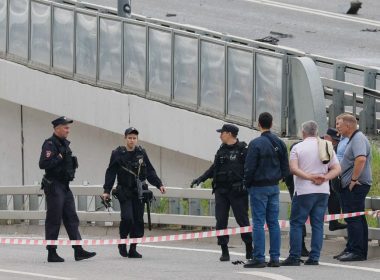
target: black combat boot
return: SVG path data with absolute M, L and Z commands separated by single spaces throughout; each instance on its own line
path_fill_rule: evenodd
M 347 228 L 347 224 L 340 223 L 340 222 L 336 220 L 334 221 L 330 221 L 329 224 L 329 230 L 332 231 L 340 230 L 345 229 Z
M 127 246 L 126 244 L 120 244 L 118 245 L 119 253 L 122 257 L 128 257 Z
M 86 259 L 94 257 L 97 254 L 94 252 L 89 252 L 83 249 L 82 246 L 73 246 L 74 250 L 74 256 L 76 261 L 80 261 Z
M 137 244 L 132 244 L 131 243 L 130 248 L 128 255 L 129 258 L 142 258 L 142 255 L 137 252 L 136 250 Z
M 47 261 L 50 262 L 64 262 L 64 259 L 59 256 L 56 251 L 56 248 L 47 248 L 48 252 L 48 257 Z
M 246 246 L 246 259 L 252 259 L 253 257 L 253 250 L 252 243 L 247 243 L 245 244 Z
M 222 253 L 221 258 L 220 256 L 220 261 L 230 261 L 230 257 L 228 247 L 227 245 L 221 245 Z

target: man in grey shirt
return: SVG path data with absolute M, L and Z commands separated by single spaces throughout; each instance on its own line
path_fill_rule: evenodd
M 355 117 L 349 114 L 342 114 L 337 117 L 336 122 L 336 127 L 341 135 L 349 139 L 341 164 L 342 173 L 341 178 L 342 191 L 341 195 L 343 212 L 346 213 L 360 212 L 365 210 L 365 199 L 370 189 L 372 183 L 371 162 L 371 147 L 369 142 L 365 135 L 357 129 L 357 121 Z M 367 259 L 368 243 L 368 227 L 365 216 L 359 216 L 345 219 L 347 224 L 348 240 L 345 250 L 334 258 L 344 262 L 349 261 L 362 261 Z

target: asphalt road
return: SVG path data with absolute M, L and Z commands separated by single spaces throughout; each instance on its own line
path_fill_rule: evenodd
M 307 279 L 311 280 L 350 279 L 380 279 L 380 273 L 379 260 L 374 260 L 358 263 L 343 264 L 333 260 L 330 255 L 323 256 L 321 266 L 309 266 L 253 269 L 246 269 L 241 265 L 234 265 L 230 262 L 222 263 L 218 260 L 220 253 L 213 240 L 208 243 L 191 241 L 164 243 L 139 246 L 139 251 L 144 255 L 143 259 L 131 259 L 119 257 L 115 246 L 102 246 L 88 249 L 95 250 L 98 254 L 94 259 L 77 262 L 73 261 L 73 253 L 70 247 L 59 247 L 59 254 L 67 260 L 63 263 L 46 263 L 46 250 L 42 247 L 18 246 L 1 246 L 0 263 L 0 279 L 61 279 L 65 280 L 84 279 L 99 280 L 110 279 L 114 280 L 121 279 L 216 279 L 220 280 L 227 279 L 249 279 L 300 280 Z M 243 249 L 240 245 L 230 249 L 232 261 L 237 260 L 243 260 Z M 286 251 L 281 252 L 286 257 Z
M 343 14 L 341 6 L 351 1 L 347 0 L 279 0 L 275 1 L 261 0 L 195 0 L 191 1 L 179 0 L 132 0 L 133 13 L 167 20 L 182 23 L 194 25 L 225 33 L 253 39 L 269 36 L 271 31 L 292 35 L 289 38 L 280 38 L 280 45 L 291 47 L 307 52 L 366 65 L 380 67 L 380 12 L 380 0 L 368 0 L 364 1 L 363 7 L 357 16 L 347 16 Z M 116 7 L 117 0 L 86 0 L 90 2 L 107 6 Z M 361 31 L 367 29 L 378 29 L 377 32 Z M 172 17 L 166 17 L 168 13 L 177 15 Z M 365 19 L 373 21 L 369 23 L 362 23 Z

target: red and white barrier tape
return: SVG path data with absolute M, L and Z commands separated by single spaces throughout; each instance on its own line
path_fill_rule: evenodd
M 6 238 L 0 237 L 0 244 L 9 245 L 35 245 L 39 246 L 54 245 L 62 246 L 83 245 L 95 246 L 140 243 L 152 243 L 174 241 L 190 240 L 214 237 L 228 235 L 233 235 L 252 232 L 252 226 L 246 226 L 248 227 L 230 228 L 222 230 L 216 230 L 204 232 L 189 233 L 172 235 L 147 237 L 124 239 L 108 239 L 100 240 L 102 239 L 65 240 L 61 239 L 57 240 L 30 239 L 26 238 Z M 344 214 L 328 215 L 325 216 L 325 222 L 330 221 L 366 215 L 370 215 L 375 217 L 380 216 L 380 211 L 367 211 L 363 212 L 360 212 Z M 280 228 L 286 228 L 290 226 L 290 222 L 287 220 L 279 220 Z M 267 230 L 267 225 L 265 225 L 265 230 Z M 307 223 L 310 223 L 308 219 Z

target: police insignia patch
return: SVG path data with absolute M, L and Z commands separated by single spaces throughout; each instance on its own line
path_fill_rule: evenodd
M 51 155 L 51 151 L 46 151 L 46 158 L 49 158 Z

